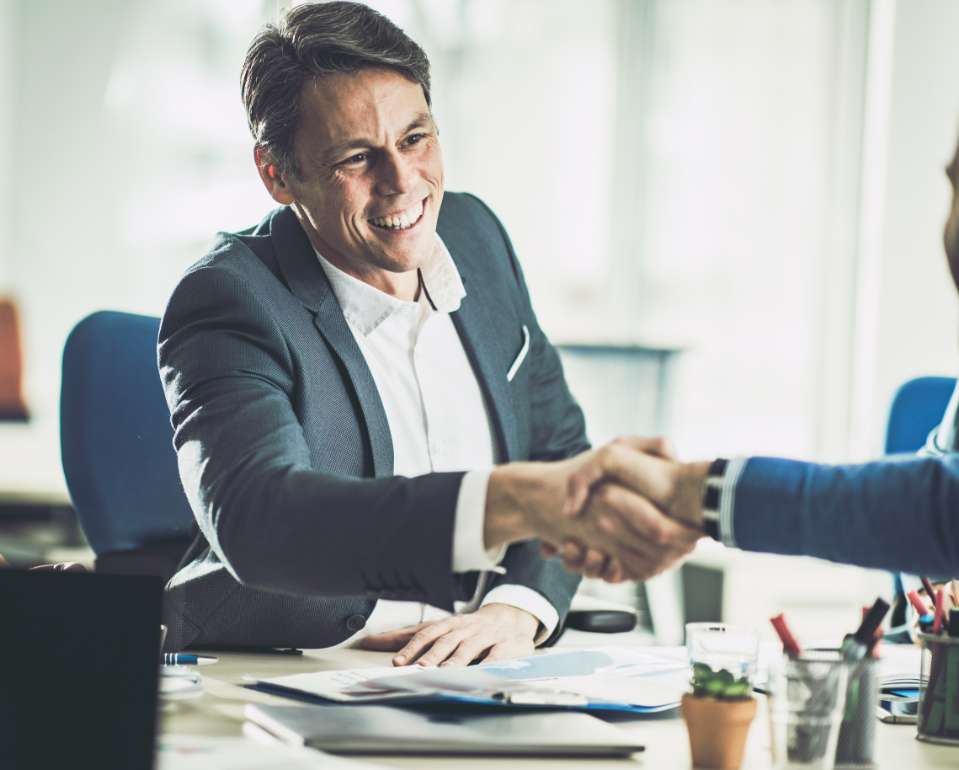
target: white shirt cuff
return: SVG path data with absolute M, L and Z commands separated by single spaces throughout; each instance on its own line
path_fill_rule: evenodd
M 473 571 L 488 571 L 505 574 L 505 568 L 498 566 L 506 551 L 506 546 L 490 549 L 484 548 L 484 531 L 487 490 L 491 469 L 466 472 L 462 480 L 457 500 L 454 523 L 452 565 L 453 572 L 458 573 Z
M 510 584 L 501 584 L 489 591 L 481 602 L 481 607 L 494 602 L 509 605 L 528 612 L 539 620 L 540 628 L 534 640 L 535 645 L 540 645 L 552 634 L 559 622 L 559 617 L 556 610 L 545 597 L 536 591 L 525 586 Z
M 720 487 L 720 504 L 718 528 L 721 542 L 728 547 L 735 547 L 734 532 L 734 510 L 736 486 L 749 458 L 740 458 L 730 459 L 727 465 Z

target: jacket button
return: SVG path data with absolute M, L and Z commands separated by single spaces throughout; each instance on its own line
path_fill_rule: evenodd
M 355 614 L 347 618 L 346 623 L 347 629 L 352 632 L 356 632 L 364 628 L 366 624 L 366 618 L 360 614 Z

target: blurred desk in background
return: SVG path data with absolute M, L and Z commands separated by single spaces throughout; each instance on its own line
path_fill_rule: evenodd
M 72 507 L 61 467 L 58 435 L 55 422 L 34 420 L 24 423 L 0 423 L 0 552 L 13 564 L 26 565 L 49 560 L 86 560 L 88 553 Z
M 26 423 L 0 423 L 0 505 L 69 506 L 69 497 L 61 468 L 59 440 L 56 423 L 33 420 Z
M 676 346 L 664 346 L 632 341 L 607 340 L 594 342 L 566 339 L 557 345 L 564 368 L 565 377 L 574 396 L 585 411 L 588 437 L 595 446 L 621 435 L 659 435 L 668 432 L 673 371 L 683 348 Z

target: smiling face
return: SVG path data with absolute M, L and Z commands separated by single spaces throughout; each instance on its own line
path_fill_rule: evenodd
M 272 196 L 281 203 L 291 204 L 314 247 L 335 266 L 384 291 L 405 298 L 416 290 L 415 270 L 431 255 L 435 245 L 436 224 L 443 193 L 443 163 L 436 128 L 420 85 L 389 69 L 365 69 L 354 73 L 333 75 L 309 82 L 302 93 L 302 117 L 294 142 L 297 172 L 270 173 L 270 159 L 258 156 L 259 172 Z
M 953 188 L 953 198 L 949 216 L 944 229 L 944 245 L 950 269 L 954 282 L 959 290 L 959 144 L 957 144 L 956 152 L 946 171 Z

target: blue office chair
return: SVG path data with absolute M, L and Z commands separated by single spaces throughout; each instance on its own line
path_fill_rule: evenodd
M 103 310 L 80 320 L 69 336 L 64 348 L 61 396 L 61 456 L 68 489 L 83 530 L 96 555 L 96 571 L 171 576 L 194 539 L 197 529 L 178 475 L 169 414 L 156 366 L 157 318 Z M 635 614 L 628 612 L 590 609 L 570 612 L 567 627 L 600 632 L 630 631 L 635 625 Z
M 888 455 L 916 452 L 923 447 L 929 434 L 941 421 L 956 384 L 955 377 L 917 377 L 907 381 L 896 391 L 891 404 L 887 423 L 884 452 Z M 910 642 L 908 632 L 900 631 L 906 619 L 904 590 L 902 576 L 896 572 L 894 576 L 894 595 L 896 599 L 891 620 L 893 629 L 889 638 L 894 641 Z
M 895 394 L 890 408 L 885 437 L 885 454 L 894 454 L 915 452 L 922 448 L 928 435 L 940 422 L 956 384 L 956 378 L 931 376 L 911 379 L 904 383 Z
M 64 347 L 60 407 L 62 464 L 69 492 L 84 533 L 97 558 L 97 571 L 171 575 L 194 535 L 194 520 L 178 476 L 169 414 L 157 369 L 156 347 L 159 325 L 158 318 L 103 310 L 84 318 L 71 332 Z

